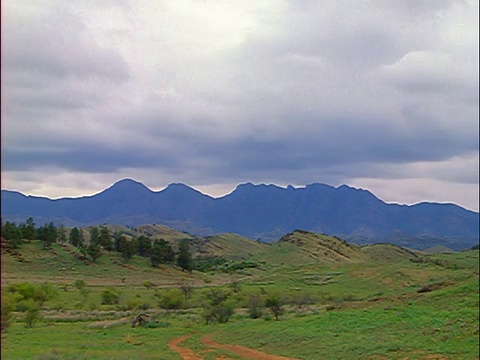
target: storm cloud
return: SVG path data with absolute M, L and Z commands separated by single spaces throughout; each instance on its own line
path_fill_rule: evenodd
M 50 196 L 78 196 L 102 190 L 121 177 L 133 178 L 156 190 L 172 182 L 182 182 L 217 196 L 246 181 L 302 186 L 316 181 L 336 185 L 344 184 L 366 188 L 384 200 L 405 203 L 424 201 L 452 202 L 478 211 L 479 153 L 479 28 L 478 1 L 361 1 L 357 2 L 327 1 L 242 1 L 158 1 L 10 1 L 2 2 L 2 187 L 30 194 Z

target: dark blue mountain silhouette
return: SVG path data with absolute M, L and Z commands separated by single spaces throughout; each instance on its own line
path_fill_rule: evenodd
M 201 235 L 222 232 L 233 232 L 254 239 L 260 238 L 266 241 L 278 239 L 282 235 L 296 229 L 300 229 L 335 235 L 356 243 L 388 242 L 420 249 L 442 244 L 458 251 L 478 244 L 479 234 L 479 213 L 470 211 L 453 204 L 421 203 L 412 206 L 385 203 L 370 192 L 344 185 L 337 187 L 315 183 L 302 188 L 289 187 L 284 188 L 273 185 L 255 185 L 248 183 L 239 185 L 232 193 L 219 198 L 213 198 L 183 184 L 171 184 L 162 191 L 153 192 L 141 183 L 130 179 L 124 179 L 95 195 L 76 198 L 51 199 L 24 195 L 15 191 L 2 190 L 2 219 L 19 223 L 32 216 L 37 223 L 51 221 L 68 226 L 83 226 L 107 223 L 135 226 L 148 223 L 163 224 Z

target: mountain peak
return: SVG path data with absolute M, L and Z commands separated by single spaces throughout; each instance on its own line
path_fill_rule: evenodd
M 182 189 L 193 189 L 187 185 L 182 183 L 171 183 L 167 185 L 167 188 L 173 189 L 177 188 L 178 189 L 184 188 Z
M 135 180 L 129 178 L 125 178 L 120 180 L 116 182 L 111 186 L 105 190 L 104 191 L 104 192 L 109 191 L 128 193 L 137 192 L 147 192 L 151 193 L 152 191 L 142 183 Z
M 184 196 L 188 194 L 189 196 L 193 194 L 196 195 L 200 195 L 203 197 L 214 199 L 210 196 L 202 193 L 196 189 L 182 183 L 169 183 L 171 184 L 166 185 L 168 186 L 159 192 L 165 194 L 170 194 L 176 196 L 180 195 L 184 195 Z

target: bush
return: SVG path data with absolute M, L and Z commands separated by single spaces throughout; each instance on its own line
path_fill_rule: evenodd
M 263 313 L 263 303 L 262 299 L 260 295 L 250 295 L 248 301 L 247 305 L 249 312 L 250 319 L 251 318 L 256 319 L 261 317 Z
M 118 304 L 119 302 L 119 295 L 116 291 L 111 288 L 106 288 L 102 291 L 101 296 L 102 300 L 102 304 L 107 305 L 111 305 Z
M 149 289 L 155 286 L 156 285 L 152 282 L 148 280 L 147 280 L 143 282 L 143 285 L 148 289 Z
M 229 295 L 220 290 L 214 289 L 210 289 L 210 291 L 207 295 L 207 302 L 203 306 L 204 310 L 202 314 L 207 324 L 211 322 L 227 323 L 230 317 L 235 311 L 235 306 L 234 302 L 228 299 Z
M 302 308 L 305 305 L 311 305 L 315 303 L 315 299 L 307 292 L 302 292 L 304 293 L 296 294 L 292 297 L 292 304 L 294 304 L 298 306 L 298 308 Z
M 183 303 L 184 296 L 182 291 L 179 289 L 170 289 L 172 290 L 168 290 L 161 295 L 160 296 L 159 302 L 159 306 L 164 309 L 169 310 L 174 309 L 178 309 L 182 307 Z
M 17 284 L 12 284 L 7 287 L 7 292 L 12 294 L 16 304 L 16 311 L 26 311 L 25 303 L 30 301 L 36 302 L 40 306 L 47 300 L 55 299 L 58 295 L 58 291 L 49 283 L 44 283 L 38 286 L 30 283 L 21 283 Z
M 127 302 L 126 309 L 128 310 L 139 309 L 141 306 L 141 301 L 139 300 L 128 300 Z
M 78 279 L 76 280 L 75 280 L 74 284 L 73 284 L 75 288 L 78 288 L 76 289 L 80 290 L 86 286 L 86 284 L 84 280 Z
M 171 323 L 167 322 L 163 322 L 151 321 L 152 322 L 148 322 L 142 325 L 143 328 L 167 328 L 171 327 Z
M 14 300 L 13 296 L 8 295 L 8 294 L 4 296 L 2 293 L 1 302 L 1 332 L 6 332 L 6 331 L 11 324 L 12 312 L 14 310 L 15 306 Z
M 33 323 L 39 320 L 39 307 L 31 298 L 28 302 L 26 311 L 25 312 L 25 318 L 24 316 L 25 326 L 30 329 L 33 325 Z
M 279 320 L 279 316 L 284 313 L 282 312 L 284 311 L 282 305 L 283 305 L 283 301 L 279 294 L 274 293 L 269 295 L 268 296 L 265 302 L 265 306 L 270 309 L 273 314 L 274 315 L 276 320 Z
M 233 315 L 235 311 L 235 306 L 233 302 L 231 301 L 226 301 L 214 307 L 215 315 L 216 313 L 216 318 L 219 323 L 223 324 L 227 323 L 231 315 Z

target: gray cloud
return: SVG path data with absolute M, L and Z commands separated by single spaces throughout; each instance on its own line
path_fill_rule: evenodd
M 479 179 L 471 160 L 478 151 L 478 3 L 455 1 L 421 1 L 392 3 L 290 2 L 241 3 L 191 2 L 132 3 L 115 1 L 41 4 L 32 0 L 11 4 L 4 18 L 2 83 L 2 131 L 2 175 L 11 187 L 28 192 L 37 189 L 58 194 L 53 188 L 72 190 L 73 186 L 55 181 L 45 174 L 53 169 L 60 180 L 71 182 L 62 172 L 95 178 L 92 182 L 106 186 L 118 176 L 146 176 L 137 180 L 163 185 L 171 181 L 223 187 L 245 181 L 303 184 L 315 182 L 367 184 L 394 194 L 402 181 L 418 179 L 420 188 L 428 183 L 472 184 Z M 38 182 L 25 178 L 28 170 L 35 171 Z M 467 206 L 478 209 L 478 201 L 473 200 Z M 84 186 L 89 181 L 83 180 L 74 186 Z M 461 201 L 468 197 L 462 192 Z

